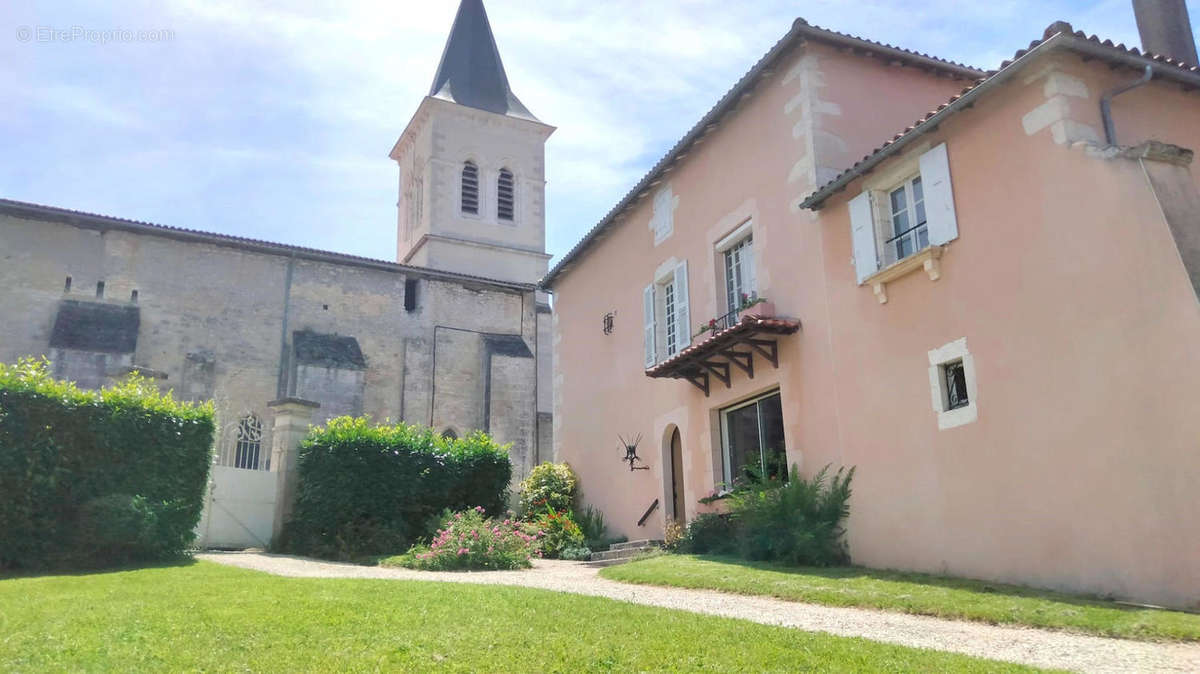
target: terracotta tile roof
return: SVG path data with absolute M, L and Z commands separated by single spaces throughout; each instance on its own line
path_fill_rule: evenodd
M 716 332 L 703 341 L 694 343 L 666 360 L 644 371 L 646 376 L 654 378 L 675 377 L 679 374 L 679 366 L 694 358 L 706 356 L 737 343 L 741 337 L 745 337 L 755 333 L 792 334 L 800 330 L 800 321 L 782 318 L 762 318 L 748 315 L 732 326 Z
M 432 278 L 480 283 L 524 290 L 531 290 L 534 285 L 398 264 L 393 262 L 358 256 L 237 236 L 176 227 L 15 200 L 0 199 L 0 213 L 20 218 L 63 223 L 100 230 L 116 229 L 189 241 L 228 246 L 270 254 L 293 256 L 312 260 L 374 268 Z
M 780 57 L 805 40 L 812 40 L 844 49 L 859 51 L 912 66 L 932 70 L 942 75 L 969 81 L 986 74 L 983 70 L 926 54 L 808 24 L 803 18 L 794 21 L 791 29 L 757 62 L 734 85 L 647 173 L 573 248 L 564 255 L 538 284 L 548 289 L 562 273 L 614 224 L 619 216 L 660 180 L 676 161 L 682 158 L 696 141 L 721 122 L 724 115 L 732 110 L 745 94 L 749 93 L 761 78 L 769 73 Z
M 818 209 L 826 199 L 924 133 L 935 130 L 944 118 L 971 105 L 994 85 L 1002 82 L 1029 62 L 1033 56 L 1058 48 L 1073 50 L 1120 65 L 1135 67 L 1151 66 L 1156 76 L 1177 80 L 1191 88 L 1200 88 L 1200 66 L 1184 63 L 1158 54 L 1143 54 L 1136 49 L 1075 30 L 1066 21 L 1059 21 L 1048 26 L 1041 39 L 1032 41 L 1028 47 L 1018 50 L 1011 59 L 1003 61 L 998 69 L 979 79 L 873 150 L 849 168 L 805 198 L 800 204 L 801 208 Z

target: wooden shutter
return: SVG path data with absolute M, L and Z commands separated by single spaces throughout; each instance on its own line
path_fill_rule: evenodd
M 938 245 L 946 243 L 958 237 L 958 231 L 954 205 L 946 144 L 942 143 L 922 155 L 919 161 L 927 220 L 930 245 Z
M 691 344 L 691 332 L 688 286 L 687 261 L 685 260 L 674 269 L 675 308 L 676 312 L 676 343 L 679 351 Z
M 655 317 L 654 284 L 650 284 L 644 290 L 643 296 L 644 318 L 644 357 L 645 367 L 649 368 L 655 365 L 656 361 L 655 334 L 656 330 Z
M 849 210 L 854 258 L 857 280 L 859 284 L 878 270 L 878 256 L 876 248 L 876 235 L 871 208 L 870 192 L 864 191 L 849 202 Z

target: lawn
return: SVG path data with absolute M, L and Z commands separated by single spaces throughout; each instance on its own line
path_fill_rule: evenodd
M 1130 639 L 1200 641 L 1200 615 L 1173 611 L 1130 607 L 1103 600 L 1001 584 L 912 573 L 872 570 L 858 567 L 794 568 L 725 558 L 682 555 L 663 555 L 601 570 L 601 577 L 631 583 L 717 590 L 835 606 L 867 607 L 908 613 L 999 624 L 1015 624 Z
M 940 653 L 607 600 L 524 588 L 360 579 L 290 579 L 203 562 L 182 565 L 83 575 L 0 579 L 0 671 L 194 670 L 307 671 L 335 670 L 556 671 L 708 670 L 713 671 L 1025 671 L 1017 666 Z

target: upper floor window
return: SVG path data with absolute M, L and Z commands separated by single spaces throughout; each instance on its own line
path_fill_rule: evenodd
M 265 461 L 261 455 L 262 443 L 262 423 L 255 414 L 251 413 L 243 417 L 239 422 L 236 433 L 234 459 L 234 467 L 245 469 L 256 470 L 260 469 L 260 462 L 264 464 L 263 468 L 269 468 L 269 461 Z
M 645 288 L 643 294 L 645 366 L 649 368 L 686 348 L 691 342 L 690 310 L 688 296 L 687 263 L 684 261 L 662 270 L 655 282 Z
M 679 341 L 678 337 L 680 328 L 676 312 L 677 306 L 674 280 L 663 284 L 665 332 L 666 355 L 670 356 L 677 352 Z
M 497 182 L 497 215 L 498 219 L 511 222 L 514 218 L 514 177 L 512 172 L 505 168 L 500 170 Z
M 752 236 L 748 234 L 723 252 L 726 286 L 727 312 L 733 312 L 737 311 L 756 295 L 756 286 Z
M 881 270 L 897 265 L 894 273 L 907 273 L 911 265 L 896 264 L 928 249 L 935 248 L 956 238 L 958 233 L 946 146 L 943 142 L 917 157 L 901 161 L 892 171 L 883 174 L 874 185 L 868 183 L 861 194 L 850 200 L 848 207 L 857 280 L 861 284 L 880 273 L 872 282 L 881 301 L 885 301 L 882 285 L 896 274 L 881 274 Z M 921 258 L 938 256 L 940 249 L 936 249 Z M 936 279 L 932 270 L 935 265 L 928 265 L 927 270 Z
M 924 248 L 929 245 L 928 228 L 922 186 L 922 180 L 919 175 L 906 181 L 889 193 L 891 237 L 885 243 L 891 247 L 892 259 L 901 260 Z
M 479 214 L 479 173 L 477 165 L 470 161 L 466 161 L 463 166 L 461 177 L 461 209 L 463 213 Z

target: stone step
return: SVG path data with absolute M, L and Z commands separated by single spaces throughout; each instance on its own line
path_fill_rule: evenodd
M 616 550 L 633 548 L 642 549 L 653 547 L 661 547 L 664 541 L 653 539 L 640 539 L 619 543 L 615 543 L 609 546 L 609 550 Z
M 584 564 L 589 567 L 594 568 L 602 568 L 627 563 L 633 560 L 631 558 L 620 558 L 616 559 L 612 559 L 586 562 Z
M 609 551 L 597 552 L 592 553 L 591 558 L 592 561 L 601 561 L 615 559 L 631 559 L 640 555 L 646 552 L 658 549 L 657 546 L 652 546 L 648 545 L 644 547 L 633 548 L 611 549 Z

